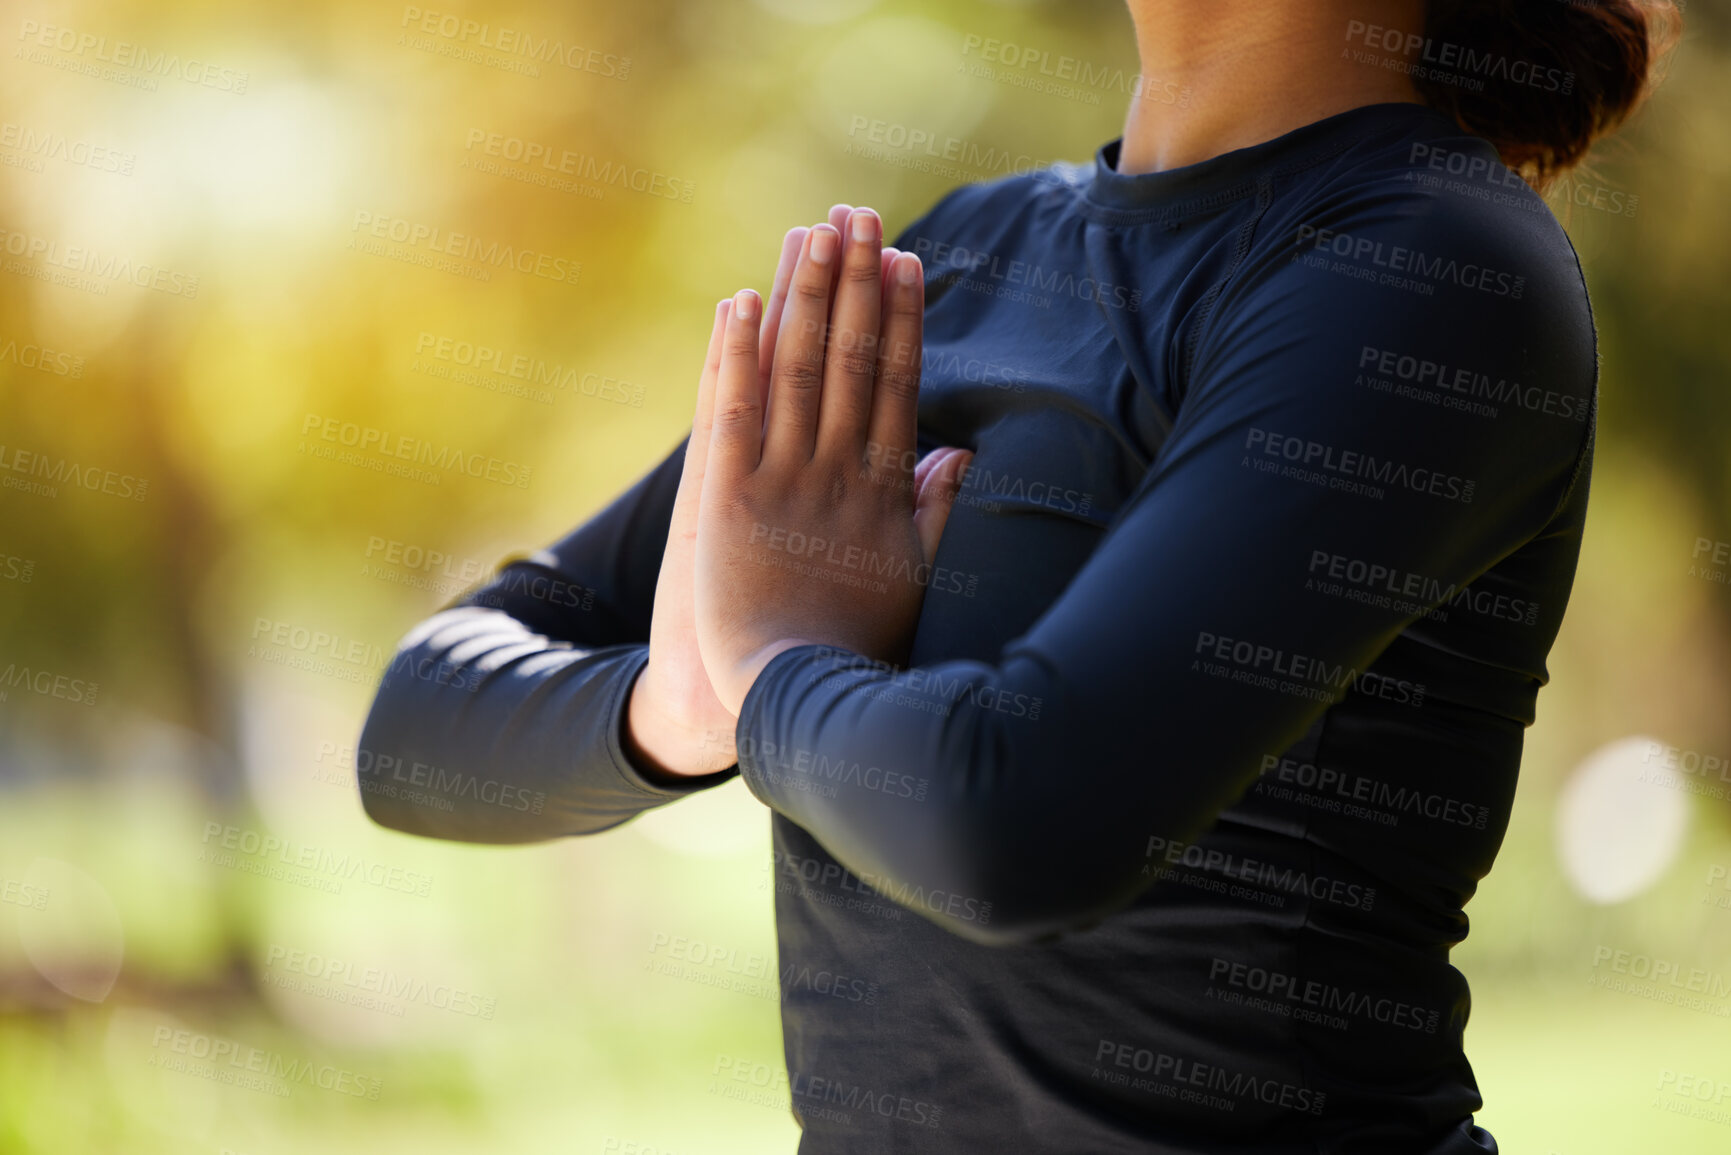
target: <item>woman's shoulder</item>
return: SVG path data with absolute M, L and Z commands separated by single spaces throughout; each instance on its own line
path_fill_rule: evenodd
M 907 226 L 896 239 L 897 246 L 929 260 L 934 252 L 959 246 L 972 249 L 1006 248 L 1016 235 L 1049 225 L 1055 216 L 1071 211 L 1085 194 L 1089 164 L 1061 162 L 959 186 L 943 194 L 928 210 Z
M 1417 116 L 1401 133 L 1367 140 L 1277 188 L 1257 231 L 1260 247 L 1279 249 L 1306 266 L 1429 295 L 1459 291 L 1524 311 L 1533 308 L 1573 315 L 1591 329 L 1585 277 L 1572 242 L 1544 199 L 1500 159 L 1491 142 L 1463 131 L 1440 115 Z
M 1425 132 L 1357 144 L 1271 188 L 1250 243 L 1199 323 L 1186 361 L 1185 395 L 1221 400 L 1258 387 L 1278 391 L 1286 380 L 1303 380 L 1306 396 L 1319 409 L 1376 422 L 1381 437 L 1403 430 L 1420 439 L 1447 432 L 1476 447 L 1503 446 L 1517 459 L 1563 471 L 1578 459 L 1597 388 L 1597 336 L 1581 268 L 1566 233 L 1540 197 L 1496 159 L 1494 148 L 1477 138 L 1427 125 Z

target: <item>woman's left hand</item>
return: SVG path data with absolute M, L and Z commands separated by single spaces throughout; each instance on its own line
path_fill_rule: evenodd
M 805 236 L 777 333 L 767 399 L 760 396 L 759 299 L 750 289 L 736 295 L 726 318 L 721 365 L 708 422 L 712 432 L 699 509 L 695 580 L 696 631 L 703 662 L 719 700 L 736 715 L 759 671 L 777 654 L 797 644 L 826 643 L 899 664 L 907 656 L 941 534 L 970 452 L 941 448 L 917 463 L 915 420 L 922 350 L 923 274 L 918 258 L 906 253 L 884 260 L 879 219 L 869 210 L 853 210 L 846 224 L 847 244 L 833 225 L 817 225 Z

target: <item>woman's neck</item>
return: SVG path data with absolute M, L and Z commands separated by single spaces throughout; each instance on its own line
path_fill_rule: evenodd
M 1126 175 L 1176 168 L 1269 140 L 1331 115 L 1369 104 L 1421 101 L 1405 72 L 1380 66 L 1381 59 L 1400 60 L 1402 55 L 1366 45 L 1371 27 L 1418 36 L 1424 28 L 1424 0 L 1129 0 L 1144 80 L 1140 94 L 1132 98 L 1117 166 Z

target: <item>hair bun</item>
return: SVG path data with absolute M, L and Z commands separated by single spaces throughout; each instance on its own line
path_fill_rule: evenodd
M 1615 129 L 1646 97 L 1654 83 L 1657 61 L 1675 42 L 1681 23 L 1676 7 L 1667 0 L 1429 0 L 1424 45 L 1413 72 L 1415 86 L 1428 104 L 1452 116 L 1464 129 L 1495 144 L 1504 162 L 1538 188 L 1583 159 L 1595 141 Z

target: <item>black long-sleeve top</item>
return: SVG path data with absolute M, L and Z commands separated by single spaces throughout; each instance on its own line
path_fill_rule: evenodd
M 803 1155 L 876 1152 L 1431 1153 L 1494 1151 L 1462 1044 L 1470 997 L 1448 954 L 1468 929 L 1463 907 L 1492 864 L 1509 817 L 1523 743 L 1575 573 L 1588 494 L 1597 395 L 1595 333 L 1580 268 L 1562 228 L 1487 145 L 1421 105 L 1384 103 L 1339 114 L 1268 142 L 1164 173 L 1118 174 L 1116 140 L 1092 161 L 955 189 L 894 242 L 925 260 L 928 294 L 918 447 L 967 446 L 975 455 L 931 572 L 908 668 L 896 671 L 831 646 L 797 646 L 770 661 L 742 704 L 738 767 L 668 788 L 634 769 L 619 744 L 627 694 L 645 661 L 650 609 L 684 444 L 598 515 L 408 635 L 361 738 L 363 803 L 381 824 L 434 837 L 512 843 L 599 831 L 738 773 L 773 814 L 775 900 L 783 973 L 841 972 L 877 986 L 871 1008 L 784 982 L 786 1060 Z M 825 554 L 837 580 L 900 580 Z

